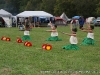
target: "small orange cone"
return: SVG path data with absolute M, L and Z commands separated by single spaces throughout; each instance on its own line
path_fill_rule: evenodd
M 48 44 L 43 44 L 42 47 L 42 49 L 47 50 L 51 50 L 52 49 L 52 45 Z
M 2 36 L 1 40 L 6 41 L 6 37 L 4 36 Z
M 32 43 L 28 41 L 26 41 L 25 43 L 24 41 L 24 46 L 31 47 L 32 45 Z
M 10 41 L 12 40 L 8 37 L 7 36 L 6 41 Z
M 16 39 L 17 43 L 22 43 L 22 39 L 18 37 L 17 36 L 17 41 Z

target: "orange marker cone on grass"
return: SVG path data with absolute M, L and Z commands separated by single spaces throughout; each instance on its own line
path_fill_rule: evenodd
M 42 49 L 47 50 L 51 50 L 52 49 L 52 45 L 48 44 L 43 44 L 42 47 Z

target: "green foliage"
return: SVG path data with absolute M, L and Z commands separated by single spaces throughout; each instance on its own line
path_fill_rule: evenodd
M 97 5 L 97 7 L 96 12 L 99 17 L 100 15 L 100 1 Z
M 2 0 L 0 0 L 0 9 L 4 8 L 4 3 L 6 3 Z
M 30 0 L 29 2 L 28 0 L 27 6 L 26 4 L 25 10 L 39 10 L 40 8 L 40 4 L 42 0 Z
M 71 16 L 77 14 L 75 12 L 74 5 L 71 0 L 66 0 L 60 1 L 62 0 L 56 0 L 56 4 L 54 9 L 54 13 L 57 15 L 61 15 L 63 13 L 61 12 L 65 12 L 70 18 Z M 70 13 L 69 14 L 69 12 L 70 12 Z
M 19 12 L 20 11 L 21 12 L 25 11 L 25 8 L 29 0 L 20 0 L 19 4 L 20 4 Z
M 96 16 L 95 13 L 96 13 L 95 9 L 96 11 L 96 5 L 98 3 L 94 0 L 77 0 L 75 1 L 74 1 L 76 12 L 78 15 L 90 16 L 93 15 L 91 16 Z
M 4 9 L 12 13 L 13 14 L 17 14 L 23 11 L 28 10 L 33 10 L 31 11 L 36 10 L 40 10 L 48 12 L 56 16 L 60 16 L 63 12 L 69 16 L 67 17 L 71 17 L 75 15 L 83 15 L 85 17 L 93 16 L 95 17 L 99 16 L 100 8 L 100 1 L 98 0 L 61 0 L 63 1 L 59 0 L 0 0 L 0 8 L 3 9 Z
M 1 5 L 0 8 L 5 9 L 5 10 L 11 12 L 9 13 L 15 14 L 19 13 L 19 1 L 15 0 L 3 0 L 3 4 L 1 1 L 0 4 Z
M 41 10 L 43 10 L 52 14 L 54 14 L 54 8 L 56 1 L 57 0 L 42 0 L 41 6 Z

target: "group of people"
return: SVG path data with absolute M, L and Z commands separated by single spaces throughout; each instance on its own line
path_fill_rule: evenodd
M 78 43 L 77 34 L 76 35 L 77 31 L 78 28 L 74 25 L 72 25 L 72 22 L 70 25 L 71 33 L 67 33 L 63 32 L 62 33 L 67 35 L 70 36 L 70 40 L 69 38 L 70 44 L 68 45 L 66 45 L 62 47 L 63 49 L 70 50 L 78 50 L 79 48 L 77 45 Z M 79 27 L 81 31 L 86 32 L 88 33 L 86 38 L 84 38 L 81 44 L 82 45 L 94 45 L 95 44 L 94 37 L 94 32 L 93 31 L 94 27 L 92 24 L 91 26 L 89 22 L 87 25 L 87 28 L 83 28 L 83 22 Z M 58 38 L 57 26 L 56 25 L 52 25 L 52 24 L 50 21 L 51 30 L 47 30 L 45 31 L 51 32 L 51 37 L 50 37 L 46 40 L 51 41 L 60 41 L 63 39 Z
M 80 48 L 76 45 L 78 44 L 77 33 L 77 28 L 78 30 L 77 26 L 73 23 L 75 21 L 73 19 L 73 22 L 72 21 L 70 25 L 71 33 L 68 33 L 62 32 L 62 34 L 66 34 L 66 35 L 70 36 L 70 40 L 69 38 L 70 44 L 68 45 L 66 45 L 62 47 L 63 49 L 70 50 L 77 50 Z M 88 33 L 86 38 L 84 38 L 81 44 L 82 45 L 94 45 L 95 44 L 94 37 L 94 31 L 93 33 L 94 26 L 90 25 L 90 23 L 87 24 L 87 28 L 83 28 L 83 24 L 84 24 L 82 20 L 80 20 L 80 24 L 79 28 L 81 31 L 86 32 Z M 52 24 L 52 22 L 49 23 L 49 24 L 51 28 L 51 30 L 46 30 L 47 32 L 51 32 L 51 36 L 46 40 L 48 41 L 59 41 L 63 40 L 58 37 L 57 25 Z M 24 36 L 22 38 L 23 42 L 25 40 L 30 40 L 31 39 L 29 35 L 30 35 L 29 32 L 29 24 L 26 20 L 25 24 L 25 28 L 26 28 L 24 32 Z
M 83 24 L 84 26 L 85 21 L 83 17 L 84 16 L 80 16 L 79 20 L 78 18 L 73 18 L 71 22 L 71 23 L 73 26 L 75 28 L 79 26 L 79 29 L 83 29 Z
M 28 18 L 25 18 L 24 22 L 19 22 L 19 30 L 31 30 L 31 29 L 33 26 L 31 17 L 26 17 Z

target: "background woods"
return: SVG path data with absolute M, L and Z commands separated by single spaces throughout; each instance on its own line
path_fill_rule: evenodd
M 100 16 L 100 0 L 61 0 L 63 1 L 59 0 L 0 0 L 0 9 L 4 9 L 8 11 L 14 15 L 15 15 L 23 11 L 28 10 L 42 10 L 50 13 L 56 16 L 58 16 L 62 14 L 62 12 L 64 12 L 69 16 L 67 17 L 71 17 L 75 15 L 83 15 L 85 17 L 93 16 L 95 17 Z

